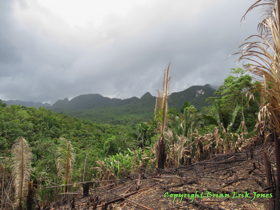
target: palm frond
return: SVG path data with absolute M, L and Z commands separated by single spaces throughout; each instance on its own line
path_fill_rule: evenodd
M 166 127 L 167 121 L 167 117 L 168 105 L 167 101 L 169 94 L 169 83 L 170 79 L 169 75 L 169 71 L 170 63 L 165 71 L 164 76 L 163 90 L 162 95 L 162 115 L 162 120 L 161 133 L 163 134 L 164 131 Z
M 259 35 L 255 35 L 248 38 L 245 43 L 240 46 L 241 50 L 235 54 L 240 54 L 238 61 L 245 60 L 250 62 L 251 64 L 246 66 L 247 70 L 257 77 L 255 78 L 262 83 L 256 85 L 256 91 L 259 91 L 261 94 L 262 107 L 266 107 L 262 110 L 262 114 L 258 116 L 264 116 L 264 110 L 266 113 L 265 115 L 270 117 L 276 131 L 280 136 L 280 124 L 279 120 L 280 112 L 280 76 L 279 72 L 280 68 L 280 58 L 279 17 L 279 8 L 278 1 L 272 0 L 264 2 L 260 0 L 254 4 L 246 13 L 252 9 L 260 5 L 264 6 L 268 6 L 271 15 L 267 15 L 265 19 L 260 23 L 263 29 Z M 254 37 L 258 39 L 258 41 L 250 41 L 248 40 Z M 259 118 L 260 122 L 263 121 L 268 121 L 259 117 Z
M 31 160 L 32 156 L 29 145 L 28 144 L 26 140 L 22 137 L 18 137 L 15 141 L 15 142 L 12 148 L 12 164 L 14 183 L 15 190 L 15 194 L 17 205 L 19 204 L 21 205 L 23 199 L 27 189 L 27 184 L 30 178 L 31 168 Z
M 60 175 L 64 181 L 65 185 L 69 184 L 70 180 L 71 180 L 72 168 L 73 168 L 72 166 L 75 160 L 75 156 L 73 147 L 72 146 L 71 141 L 68 141 L 64 138 L 60 138 L 61 144 L 61 145 L 58 149 L 58 153 L 59 155 L 57 163 L 59 165 L 57 166 Z M 65 188 L 65 191 L 67 191 L 67 185 Z
M 162 135 L 167 125 L 167 117 L 168 105 L 167 101 L 170 94 L 169 93 L 169 84 L 170 80 L 169 73 L 170 62 L 166 70 L 165 68 L 164 74 L 163 85 L 162 91 L 157 90 L 158 97 L 157 95 L 156 101 L 154 113 L 155 119 L 156 117 L 159 121 L 159 129 Z

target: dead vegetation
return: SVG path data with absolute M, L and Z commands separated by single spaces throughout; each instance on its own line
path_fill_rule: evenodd
M 52 204 L 50 209 L 81 209 L 161 209 L 268 209 L 270 193 L 268 185 L 266 181 L 265 168 L 262 151 L 266 149 L 268 155 L 268 159 L 274 164 L 274 147 L 269 143 L 266 147 L 260 146 L 254 146 L 254 150 L 246 150 L 241 152 L 225 154 L 212 154 L 210 159 L 194 163 L 190 165 L 176 168 L 162 169 L 157 169 L 152 173 L 148 174 L 144 172 L 130 177 L 125 180 L 117 180 L 117 184 L 113 186 L 104 180 L 102 184 L 96 188 L 92 188 L 88 196 L 83 197 L 81 190 L 79 195 L 68 195 L 67 204 L 60 206 L 58 203 Z M 186 197 L 181 198 L 179 194 L 186 194 Z M 271 171 L 276 172 L 276 168 L 273 166 Z M 75 197 L 75 201 L 73 205 L 73 197 Z M 104 186 L 106 182 L 107 187 Z

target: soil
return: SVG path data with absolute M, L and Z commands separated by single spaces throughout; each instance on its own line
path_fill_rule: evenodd
M 275 195 L 271 194 L 267 185 L 263 156 L 263 150 L 266 150 L 272 166 L 273 173 L 276 174 L 274 151 L 274 146 L 272 144 L 265 147 L 261 146 L 250 151 L 245 151 L 238 153 L 212 155 L 211 159 L 195 163 L 191 165 L 178 168 L 168 169 L 162 170 L 156 169 L 149 174 L 145 173 L 134 174 L 125 181 L 114 183 L 107 182 L 108 185 L 90 190 L 89 195 L 83 197 L 82 189 L 78 192 L 72 192 L 67 195 L 64 200 L 64 205 L 60 205 L 62 201 L 49 205 L 47 209 L 112 209 L 126 210 L 141 209 L 152 209 L 156 210 L 163 209 L 213 209 L 217 210 L 228 209 L 236 210 L 241 209 L 268 209 L 269 201 L 270 197 Z

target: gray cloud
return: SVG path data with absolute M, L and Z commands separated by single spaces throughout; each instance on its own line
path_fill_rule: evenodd
M 150 28 L 126 37 L 121 35 L 121 30 L 130 30 L 126 28 L 120 28 L 115 20 L 107 19 L 114 22 L 115 26 L 107 31 L 105 44 L 94 47 L 86 47 L 75 44 L 71 45 L 68 42 L 74 38 L 70 35 L 64 39 L 69 39 L 66 43 L 54 38 L 44 31 L 36 30 L 22 25 L 14 18 L 12 5 L 15 1 L 0 1 L 0 98 L 4 100 L 13 99 L 31 101 L 52 102 L 67 97 L 72 98 L 80 94 L 97 93 L 110 97 L 126 98 L 134 96 L 141 97 L 147 90 L 156 96 L 156 89 L 161 89 L 162 85 L 163 71 L 170 61 L 171 88 L 172 92 L 182 91 L 190 86 L 207 84 L 220 85 L 228 75 L 231 68 L 237 65 L 233 62 L 238 56 L 226 58 L 233 53 L 240 43 L 251 34 L 255 34 L 259 17 L 257 12 L 250 13 L 246 24 L 240 24 L 241 17 L 254 1 L 234 0 L 236 1 L 225 0 L 214 5 L 203 12 L 190 18 L 177 18 L 154 25 Z M 87 33 L 81 29 L 74 33 Z M 53 15 L 46 10 L 43 15 Z M 127 23 L 123 22 L 119 26 L 125 27 Z M 136 24 L 142 22 L 137 19 Z

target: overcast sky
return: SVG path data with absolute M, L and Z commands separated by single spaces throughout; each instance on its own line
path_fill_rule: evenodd
M 258 10 L 249 13 L 246 19 L 246 23 L 240 22 L 242 16 L 246 11 L 256 0 L 145 0 L 138 1 L 133 0 L 0 0 L 0 100 L 18 100 L 53 103 L 59 99 L 70 98 L 83 94 L 97 93 L 112 98 L 129 98 L 133 96 L 141 97 L 147 91 L 156 96 L 156 89 L 161 89 L 164 70 L 171 61 L 170 72 L 170 92 L 176 92 L 181 91 L 191 86 L 210 84 L 218 86 L 222 84 L 225 78 L 229 75 L 230 69 L 237 66 L 234 62 L 238 57 L 234 56 L 226 59 L 229 55 L 233 54 L 241 42 L 249 36 L 257 33 L 257 25 L 260 20 L 260 14 Z

